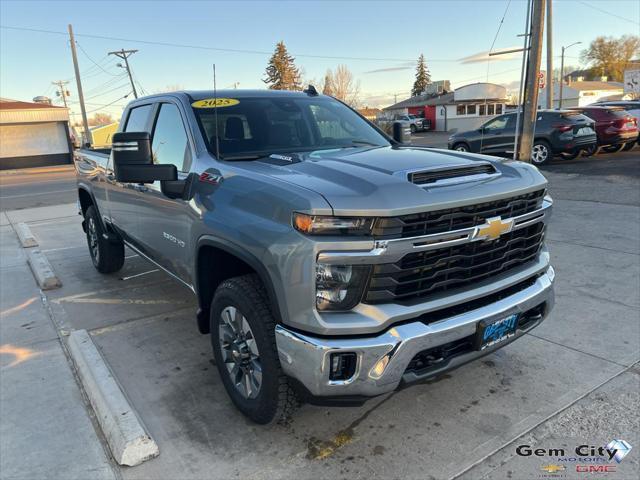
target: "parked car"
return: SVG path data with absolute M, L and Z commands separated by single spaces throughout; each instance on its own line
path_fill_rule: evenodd
M 432 378 L 492 352 L 531 331 L 544 320 L 554 305 L 554 273 L 544 239 L 553 201 L 547 193 L 547 182 L 539 170 L 525 163 L 493 161 L 478 156 L 403 145 L 381 133 L 346 104 L 314 92 L 228 90 L 224 91 L 174 92 L 139 98 L 127 105 L 110 154 L 81 149 L 75 152 L 79 206 L 92 263 L 101 274 L 120 270 L 125 260 L 125 244 L 159 267 L 197 296 L 196 322 L 201 333 L 209 335 L 221 381 L 236 407 L 255 422 L 265 423 L 285 417 L 298 399 L 354 405 L 409 384 Z
M 622 108 L 631 116 L 636 120 L 636 125 L 640 125 L 640 101 L 636 100 L 631 101 L 604 101 L 595 103 L 589 106 L 617 107 Z M 634 147 L 634 142 L 629 142 L 624 145 L 622 149 L 626 151 Z M 638 144 L 640 144 L 640 136 L 639 134 L 637 141 Z
M 430 121 L 419 116 L 415 115 L 410 115 L 408 116 L 412 119 L 417 120 L 420 122 L 419 130 L 416 131 L 425 131 L 429 130 L 430 126 Z
M 401 122 L 405 126 L 409 126 L 410 130 L 412 134 L 423 130 L 423 120 L 415 115 L 395 115 L 393 121 L 396 122 Z
M 532 153 L 532 162 L 539 165 L 549 163 L 555 154 L 567 159 L 575 158 L 583 151 L 595 146 L 597 140 L 593 120 L 577 112 L 566 110 L 539 110 L 537 116 Z M 511 112 L 493 118 L 477 129 L 463 132 L 457 132 L 450 136 L 448 142 L 448 148 L 452 150 L 497 155 L 513 154 L 515 143 L 516 112 Z

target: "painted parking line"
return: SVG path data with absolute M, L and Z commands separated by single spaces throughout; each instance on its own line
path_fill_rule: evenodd
M 149 271 L 125 277 L 121 277 L 121 280 L 125 281 L 130 279 L 138 277 L 159 271 L 159 269 L 154 269 Z

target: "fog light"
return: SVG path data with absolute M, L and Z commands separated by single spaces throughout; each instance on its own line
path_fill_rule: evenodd
M 357 357 L 355 353 L 351 352 L 347 352 L 345 353 L 341 352 L 339 353 L 332 353 L 330 357 L 330 370 L 329 379 L 333 381 L 345 381 L 350 379 L 355 375 L 357 363 Z

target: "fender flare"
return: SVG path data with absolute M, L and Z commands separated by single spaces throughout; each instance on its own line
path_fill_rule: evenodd
M 199 296 L 199 277 L 198 273 L 199 253 L 202 246 L 212 246 L 241 259 L 257 273 L 266 289 L 274 316 L 276 316 L 277 323 L 286 322 L 284 317 L 285 313 L 280 306 L 273 281 L 265 266 L 257 257 L 243 249 L 233 242 L 210 235 L 203 235 L 197 240 L 194 268 L 194 285 L 198 300 L 199 306 L 202 307 Z M 202 312 L 198 315 L 206 316 L 207 323 L 209 312 Z

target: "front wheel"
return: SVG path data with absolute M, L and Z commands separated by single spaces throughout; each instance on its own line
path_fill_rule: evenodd
M 265 424 L 275 421 L 284 421 L 291 414 L 297 403 L 296 397 L 280 365 L 275 338 L 276 321 L 272 314 L 268 296 L 258 276 L 252 274 L 226 280 L 216 290 L 210 312 L 211 341 L 216 364 L 226 390 L 232 401 L 241 412 L 258 424 Z
M 534 164 L 539 165 L 548 164 L 551 160 L 553 156 L 551 149 L 549 145 L 546 141 L 542 140 L 536 140 L 532 148 L 531 159 Z
M 94 266 L 99 272 L 107 274 L 115 272 L 121 269 L 124 263 L 124 243 L 121 241 L 109 239 L 105 234 L 97 209 L 93 205 L 88 207 L 85 213 L 85 227 L 87 242 L 91 259 Z
M 587 157 L 593 156 L 599 153 L 599 148 L 596 143 L 592 144 L 591 144 L 583 150 L 583 154 L 586 158 Z
M 468 145 L 463 143 L 460 143 L 453 146 L 453 150 L 461 152 L 468 152 L 470 151 Z
M 410 125 L 410 130 L 412 134 L 415 134 L 417 132 L 417 128 L 414 124 Z

